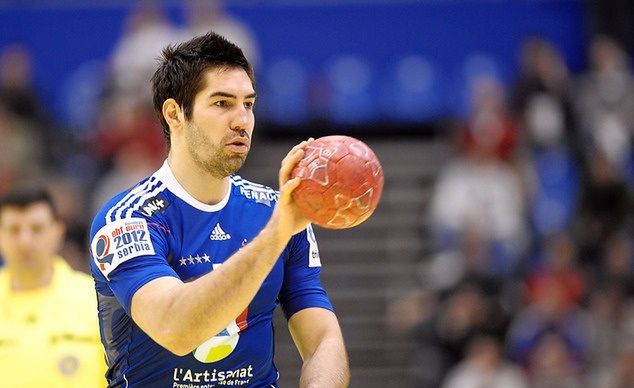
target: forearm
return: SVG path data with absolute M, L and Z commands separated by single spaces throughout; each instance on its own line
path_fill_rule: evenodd
M 304 360 L 299 384 L 301 388 L 335 387 L 336 388 L 349 386 L 350 374 L 346 351 L 343 341 L 340 337 L 325 338 L 318 346 L 313 354 Z
M 169 310 L 170 316 L 179 316 L 179 333 L 189 338 L 189 343 L 194 347 L 215 335 L 223 329 L 245 309 L 254 297 L 271 270 L 285 246 L 288 238 L 277 236 L 277 227 L 273 224 L 266 228 L 250 243 L 239 250 L 222 265 L 194 282 L 186 283 L 181 291 L 181 296 L 174 298 Z
M 202 343 L 220 332 L 248 306 L 274 265 L 290 237 L 280 233 L 274 218 L 268 224 L 257 237 L 238 251 L 217 268 L 192 282 L 182 283 L 175 278 L 166 290 L 166 285 L 157 285 L 162 290 L 150 290 L 149 295 L 160 293 L 166 298 L 161 302 L 153 302 L 162 298 L 145 298 L 137 304 L 144 311 L 135 313 L 135 305 L 133 300 L 133 316 L 139 325 L 143 329 L 154 339 L 169 350 L 177 354 L 186 354 Z

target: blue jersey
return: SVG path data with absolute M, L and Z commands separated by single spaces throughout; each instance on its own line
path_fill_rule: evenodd
M 265 186 L 252 183 L 236 175 L 230 176 L 231 188 L 220 204 L 208 205 L 197 201 L 180 186 L 166 162 L 159 170 L 133 188 L 114 197 L 96 215 L 91 228 L 91 269 L 96 285 L 101 336 L 106 351 L 108 366 L 107 377 L 111 387 L 150 387 L 204 388 L 220 386 L 247 387 L 276 387 L 277 370 L 273 362 L 274 344 L 272 318 L 275 307 L 280 303 L 287 318 L 299 310 L 310 307 L 333 308 L 319 280 L 321 265 L 316 241 L 311 226 L 292 237 L 254 298 L 245 310 L 225 329 L 200 345 L 191 353 L 181 357 L 173 354 L 155 342 L 135 324 L 131 317 L 131 301 L 135 292 L 146 283 L 159 277 L 174 276 L 187 283 L 215 269 L 245 244 L 254 239 L 270 218 L 279 193 Z

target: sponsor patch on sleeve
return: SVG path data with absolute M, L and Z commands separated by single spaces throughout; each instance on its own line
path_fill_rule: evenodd
M 91 242 L 91 251 L 93 259 L 103 275 L 107 278 L 110 273 L 122 263 L 136 257 L 156 254 L 151 240 L 146 220 L 142 218 L 128 218 L 109 223 L 104 226 L 96 233 Z
M 307 228 L 307 237 L 309 244 L 309 267 L 321 267 L 321 263 L 320 258 L 319 251 L 315 235 L 311 224 Z

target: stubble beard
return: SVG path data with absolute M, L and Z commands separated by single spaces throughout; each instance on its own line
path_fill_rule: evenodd
M 215 178 L 221 179 L 226 177 L 239 171 L 246 159 L 247 154 L 241 155 L 229 153 L 221 147 L 231 138 L 223 139 L 219 145 L 213 144 L 208 138 L 204 136 L 198 127 L 193 123 L 189 123 L 185 136 L 188 150 L 192 159 L 197 166 Z

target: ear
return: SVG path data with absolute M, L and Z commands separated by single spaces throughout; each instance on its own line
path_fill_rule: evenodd
M 179 105 L 173 98 L 168 98 L 170 99 L 165 100 L 162 106 L 162 113 L 165 119 L 171 130 L 179 130 L 183 126 L 184 122 L 184 113 Z

